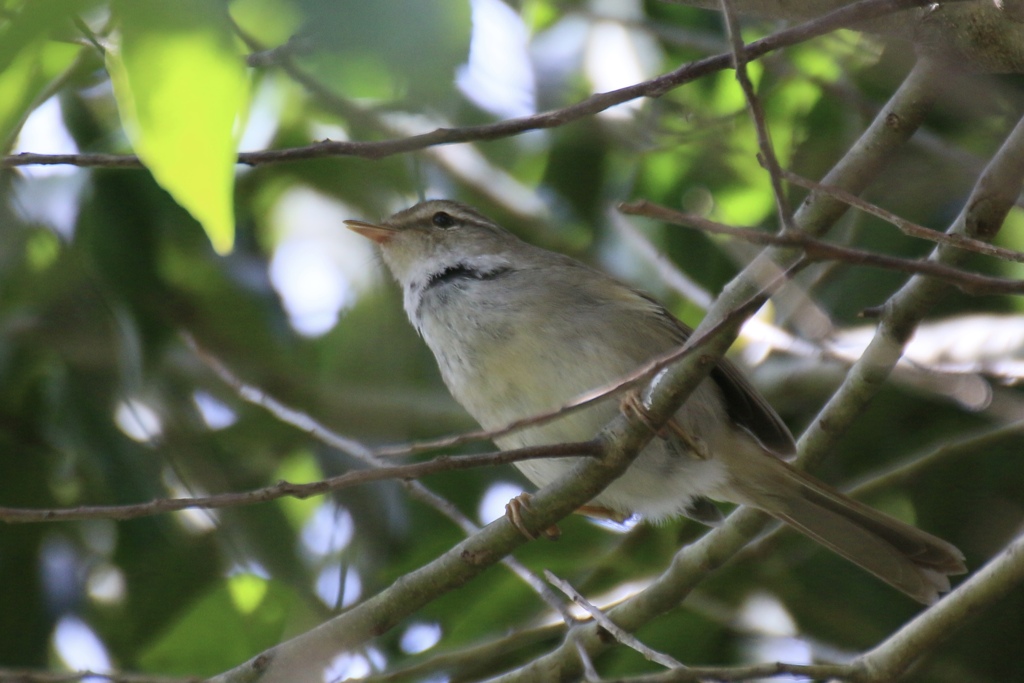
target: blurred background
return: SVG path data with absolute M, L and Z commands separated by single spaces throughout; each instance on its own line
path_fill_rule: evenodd
M 367 465 L 254 405 L 210 366 L 214 358 L 237 378 L 344 435 L 373 448 L 465 431 L 476 426 L 445 392 L 431 356 L 405 320 L 400 297 L 369 242 L 343 228 L 344 218 L 380 219 L 427 196 L 467 201 L 529 241 L 583 259 L 654 295 L 687 323 L 697 324 L 708 301 L 756 252 L 748 245 L 616 213 L 616 203 L 642 198 L 739 226 L 779 227 L 768 177 L 758 163 L 756 133 L 733 71 L 720 71 L 652 100 L 635 100 L 563 126 L 490 141 L 443 146 L 373 160 L 351 156 L 237 166 L 234 194 L 236 241 L 231 254 L 217 255 L 199 223 L 143 168 L 7 164 L 0 168 L 0 506 L 40 508 L 131 503 L 315 480 Z M 195 510 L 131 520 L 0 525 L 0 666 L 204 676 L 223 671 L 391 584 L 463 538 L 461 529 L 396 483 L 381 483 L 301 501 L 291 499 L 213 512 Z M 212 4 L 248 61 L 249 109 L 236 123 L 242 152 L 294 147 L 321 140 L 380 140 L 528 115 L 641 81 L 729 48 L 719 13 L 658 1 L 349 0 L 237 0 Z M 945 448 L 929 465 L 875 487 L 866 501 L 954 542 L 975 570 L 1020 532 L 1024 511 L 1022 440 L 1024 345 L 1020 298 L 951 294 L 937 306 L 913 348 L 914 362 L 896 375 L 816 474 L 842 487 L 877 475 L 901 462 Z M 644 642 L 688 664 L 843 661 L 884 638 L 919 610 L 913 602 L 803 538 L 785 532 L 747 550 L 681 605 L 637 634 Z M 85 0 L 37 3 L 6 0 L 0 8 L 0 138 L 9 153 L 131 153 L 103 56 L 118 40 L 120 4 Z M 750 65 L 782 167 L 816 180 L 842 158 L 914 67 L 915 49 L 900 39 L 844 29 L 766 56 Z M 358 651 L 339 654 L 328 680 L 472 680 L 528 660 L 560 642 L 560 622 L 523 582 L 497 566 Z M 810 268 L 748 328 L 736 354 L 796 434 L 813 419 L 871 334 L 859 313 L 882 304 L 907 278 L 901 273 L 830 265 Z M 959 213 L 981 170 L 1024 111 L 1024 83 L 1019 74 L 963 74 L 951 69 L 922 129 L 887 162 L 864 197 L 910 220 L 943 231 Z M 676 550 L 705 531 L 698 523 L 602 525 L 574 517 L 563 522 L 561 541 L 529 543 L 516 556 L 537 572 L 550 568 L 600 605 L 630 594 L 663 570 Z M 1019 656 L 1024 598 L 1020 591 L 970 623 L 910 678 L 922 681 L 1024 680 Z M 443 474 L 422 482 L 479 524 L 489 522 L 526 483 L 510 466 Z M 833 240 L 893 255 L 923 257 L 932 247 L 853 210 L 828 235 Z M 619 646 L 597 660 L 607 676 L 654 670 L 637 654 Z M 1024 211 L 1012 210 L 996 244 L 1024 251 Z M 974 256 L 970 268 L 1020 279 L 1022 265 Z M 777 19 L 744 18 L 744 39 L 752 41 L 782 27 Z M 454 452 L 487 451 L 484 442 Z M 384 674 L 416 665 L 405 677 Z M 806 193 L 790 186 L 794 205 Z

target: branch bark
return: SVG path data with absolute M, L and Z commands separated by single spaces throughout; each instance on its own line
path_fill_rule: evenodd
M 424 462 L 348 472 L 325 480 L 301 484 L 282 481 L 272 485 L 247 491 L 190 498 L 160 499 L 138 504 L 42 509 L 0 507 L 0 521 L 11 523 L 45 522 L 98 519 L 126 520 L 195 508 L 218 509 L 266 502 L 286 497 L 304 499 L 375 481 L 416 478 L 440 472 L 503 464 L 536 458 L 587 455 L 595 456 L 601 453 L 600 443 L 592 442 L 562 444 L 455 457 L 443 456 Z
M 859 360 L 855 363 L 842 387 L 834 395 L 801 437 L 799 444 L 800 453 L 811 463 L 828 453 L 834 434 L 845 430 L 856 416 L 864 409 L 895 366 L 916 326 L 924 316 L 948 291 L 948 284 L 938 279 L 915 276 L 886 303 L 877 333 Z M 948 232 L 977 239 L 992 240 L 1020 192 L 1024 176 L 1024 118 L 1016 126 L 980 177 L 964 208 Z M 937 245 L 929 259 L 934 262 L 955 266 L 965 258 L 965 252 L 947 245 Z
M 764 528 L 768 520 L 763 513 L 744 507 L 730 515 L 724 524 L 679 551 L 665 572 L 639 593 L 607 611 L 607 616 L 627 631 L 634 631 L 679 604 L 701 580 L 728 561 Z M 925 61 L 917 65 L 884 109 L 851 149 L 826 177 L 828 183 L 853 192 L 862 191 L 894 151 L 901 146 L 921 123 L 940 86 L 939 71 Z M 576 649 L 578 642 L 592 656 L 610 647 L 597 625 L 587 624 L 572 630 L 560 646 L 520 668 L 494 679 L 494 683 L 516 683 L 539 680 L 574 680 L 581 674 Z M 748 301 L 761 291 L 757 284 L 798 262 L 800 255 L 792 250 L 768 249 L 744 270 L 723 292 L 709 311 L 698 331 L 741 302 Z M 812 233 L 825 232 L 845 211 L 848 206 L 826 195 L 807 198 L 794 217 L 799 228 Z
M 594 115 L 611 107 L 641 97 L 657 98 L 678 87 L 701 77 L 733 66 L 734 56 L 731 51 L 695 61 L 653 79 L 608 92 L 596 94 L 568 107 L 491 124 L 453 128 L 441 128 L 419 135 L 380 141 L 324 141 L 300 147 L 239 154 L 238 163 L 254 166 L 260 164 L 345 156 L 375 159 L 421 150 L 431 146 L 500 139 L 528 131 L 558 127 Z M 928 5 L 928 0 L 861 0 L 794 27 L 782 30 L 744 47 L 743 54 L 748 61 L 782 48 L 814 38 L 855 22 Z M 54 155 L 23 153 L 4 157 L 0 165 L 6 167 L 68 164 L 83 167 L 143 167 L 136 155 L 102 154 L 62 154 Z
M 1024 11 L 1017 2 L 994 2 L 987 0 L 975 0 L 970 2 L 939 2 L 912 12 L 897 14 L 850 23 L 847 28 L 910 41 L 917 46 L 921 54 L 974 70 L 993 73 L 1024 73 Z M 787 21 L 805 21 L 826 11 L 849 5 L 848 0 L 735 0 L 731 3 L 738 13 L 747 16 Z M 719 0 L 670 0 L 677 3 L 714 10 L 719 9 Z
M 878 646 L 853 662 L 852 667 L 857 673 L 854 680 L 872 683 L 882 683 L 899 679 L 923 652 L 933 650 L 981 612 L 1024 583 L 1024 535 L 1012 542 L 992 560 L 945 598 L 910 622 Z
M 402 577 L 390 587 L 314 629 L 266 651 L 235 668 L 211 679 L 215 683 L 286 681 L 318 683 L 333 656 L 385 632 L 418 609 L 483 572 L 527 540 L 504 516 L 426 565 Z M 525 528 L 537 535 L 586 503 L 623 472 L 654 435 L 650 428 L 664 423 L 693 389 L 704 379 L 718 357 L 724 354 L 735 338 L 745 316 L 754 313 L 749 304 L 740 304 L 717 323 L 693 334 L 686 346 L 692 352 L 662 375 L 650 390 L 650 405 L 646 407 L 650 422 L 630 419 L 622 414 L 598 436 L 604 447 L 603 458 L 582 460 L 568 473 L 536 493 L 522 516 Z
M 1024 294 L 1024 281 L 987 276 L 961 270 L 935 261 L 907 259 L 829 243 L 812 237 L 801 231 L 794 231 L 772 234 L 753 228 L 744 228 L 729 226 L 695 215 L 683 213 L 643 201 L 619 205 L 620 210 L 628 214 L 645 216 L 711 233 L 731 236 L 756 244 L 799 249 L 807 262 L 832 261 L 934 277 L 967 293 L 975 295 L 992 294 Z

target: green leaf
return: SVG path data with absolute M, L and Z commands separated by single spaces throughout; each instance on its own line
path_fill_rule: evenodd
M 268 581 L 252 575 L 242 575 L 228 579 L 193 604 L 186 607 L 179 618 L 139 657 L 139 664 L 146 670 L 185 675 L 211 675 L 229 668 L 280 641 L 286 625 L 310 623 L 310 614 L 294 591 L 280 582 Z
M 114 4 L 121 23 L 121 46 L 107 51 L 107 68 L 111 75 L 122 124 L 137 154 L 156 179 L 203 227 L 218 253 L 227 253 L 232 247 L 234 235 L 233 189 L 238 138 L 249 100 L 249 82 L 242 56 L 234 41 L 223 6 L 201 0 L 181 0 L 173 4 L 154 0 L 127 0 Z
M 4 70 L 0 71 L 0 150 L 6 151 L 11 147 L 21 126 L 31 110 L 52 82 L 67 70 L 81 52 L 81 48 L 70 44 L 40 41 L 28 46 L 17 55 Z

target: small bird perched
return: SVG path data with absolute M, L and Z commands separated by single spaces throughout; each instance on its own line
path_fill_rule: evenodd
M 429 200 L 398 213 L 381 223 L 347 220 L 348 227 L 376 242 L 390 271 L 403 289 L 405 313 L 434 354 L 443 378 L 454 398 L 486 429 L 498 429 L 514 421 L 558 408 L 573 398 L 625 376 L 653 358 L 682 345 L 693 332 L 652 299 L 575 260 L 525 243 L 470 207 L 453 201 Z M 963 555 L 954 545 L 853 500 L 786 463 L 781 457 L 796 451 L 792 436 L 778 415 L 730 362 L 722 360 L 624 473 L 583 509 L 619 520 L 636 513 L 656 521 L 684 514 L 711 523 L 719 513 L 708 499 L 753 506 L 790 525 L 918 601 L 929 604 L 951 588 L 947 576 L 966 572 Z M 495 438 L 502 449 L 587 440 L 594 437 L 622 408 L 613 397 L 553 420 Z M 571 457 L 523 461 L 515 465 L 538 487 L 553 481 L 574 466 Z

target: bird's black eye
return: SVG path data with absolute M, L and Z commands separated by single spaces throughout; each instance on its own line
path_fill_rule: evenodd
M 440 211 L 432 215 L 432 222 L 436 227 L 443 228 L 449 228 L 455 225 L 456 223 L 455 219 L 450 214 Z

